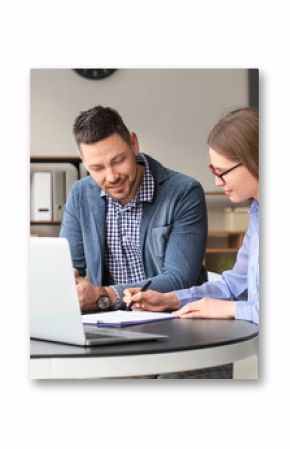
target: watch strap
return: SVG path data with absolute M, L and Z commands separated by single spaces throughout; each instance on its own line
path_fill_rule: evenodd
M 114 294 L 114 300 L 112 304 L 112 306 L 113 310 L 117 310 L 120 309 L 123 302 L 123 300 L 121 296 L 120 296 L 118 291 L 115 287 L 111 285 L 109 289 L 104 288 L 109 292 L 110 289 L 113 290 Z M 108 292 L 107 295 L 109 296 Z

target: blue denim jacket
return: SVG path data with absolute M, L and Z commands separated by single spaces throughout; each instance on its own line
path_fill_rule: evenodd
M 153 279 L 150 288 L 158 291 L 165 292 L 202 284 L 207 278 L 202 263 L 206 247 L 207 231 L 207 217 L 204 193 L 199 182 L 185 175 L 175 172 L 164 167 L 157 161 L 146 155 L 155 183 L 154 198 L 152 202 L 144 203 L 140 231 L 140 242 L 146 278 Z M 87 176 L 74 184 L 69 195 L 66 205 L 60 235 L 68 239 L 70 246 L 73 264 L 82 276 L 87 275 L 90 282 L 96 285 L 107 285 L 104 261 L 106 201 L 104 197 L 100 197 L 101 189 L 91 177 Z M 145 281 L 139 283 L 114 286 L 121 298 L 126 287 L 140 287 Z

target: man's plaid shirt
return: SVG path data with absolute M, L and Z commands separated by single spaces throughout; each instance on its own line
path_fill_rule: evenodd
M 142 183 L 137 194 L 128 204 L 124 205 L 113 199 L 102 190 L 101 196 L 105 196 L 107 204 L 106 209 L 106 238 L 105 257 L 106 271 L 108 275 L 110 285 L 134 283 L 144 279 L 145 275 L 140 244 L 140 225 L 142 216 L 143 202 L 152 202 L 154 191 L 154 180 L 145 156 L 141 153 L 136 156 L 136 162 L 145 165 L 144 175 Z

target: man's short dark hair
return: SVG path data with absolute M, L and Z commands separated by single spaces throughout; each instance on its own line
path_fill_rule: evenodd
M 118 112 L 110 107 L 97 106 L 86 111 L 81 112 L 76 119 L 73 126 L 73 131 L 75 139 L 78 145 L 82 143 L 87 144 L 95 143 L 104 139 L 116 133 L 120 135 L 130 146 L 131 142 L 131 137 L 129 131 Z

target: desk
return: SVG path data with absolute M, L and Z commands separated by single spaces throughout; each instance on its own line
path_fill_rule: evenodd
M 88 348 L 41 341 L 31 340 L 30 374 L 32 379 L 84 379 L 138 376 L 191 370 L 238 361 L 258 355 L 258 327 L 251 323 L 240 320 L 188 320 L 176 319 L 171 321 L 163 321 L 127 327 L 126 330 L 166 334 L 170 337 L 163 341 L 153 341 L 92 347 Z

